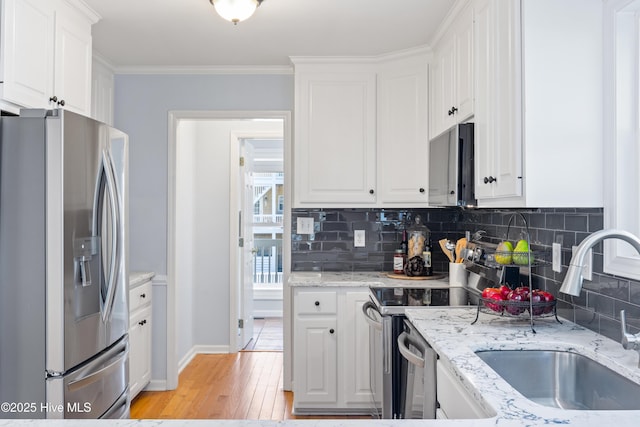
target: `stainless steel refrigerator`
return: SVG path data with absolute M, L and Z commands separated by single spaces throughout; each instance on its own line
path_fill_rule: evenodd
M 63 110 L 22 110 L 20 116 L 0 118 L 0 418 L 128 418 L 130 401 L 128 390 L 128 239 L 127 235 L 128 159 L 128 138 L 126 134 L 97 121 Z

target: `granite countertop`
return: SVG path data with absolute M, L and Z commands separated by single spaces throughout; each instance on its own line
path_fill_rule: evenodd
M 151 279 L 155 276 L 155 272 L 136 271 L 130 272 L 129 279 L 129 289 L 132 289 L 142 284 Z
M 435 274 L 433 279 L 412 280 L 391 278 L 387 276 L 387 272 L 292 272 L 289 276 L 288 282 L 290 286 L 295 287 L 321 286 L 330 287 L 362 287 L 366 286 L 397 287 L 415 287 L 436 288 L 449 287 L 448 278 L 446 274 Z
M 614 425 L 618 427 L 637 426 L 640 421 L 640 411 L 595 411 L 563 410 L 539 405 L 526 399 L 484 363 L 474 352 L 478 350 L 505 349 L 518 350 L 522 349 L 571 350 L 593 359 L 639 384 L 638 352 L 623 349 L 621 344 L 563 319 L 558 323 L 553 317 L 535 320 L 534 327 L 537 333 L 532 332 L 528 319 L 523 320 L 496 316 L 482 312 L 476 324 L 471 324 L 476 316 L 477 308 L 455 308 L 444 309 L 408 309 L 405 314 L 439 355 L 451 371 L 482 406 L 489 409 L 488 413 L 498 413 L 495 417 L 474 421 L 474 425 L 486 425 L 533 426 L 553 424 L 565 424 L 579 426 L 595 426 Z

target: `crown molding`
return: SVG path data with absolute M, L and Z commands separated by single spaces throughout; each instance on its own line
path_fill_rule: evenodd
M 276 75 L 293 75 L 293 67 L 289 65 L 283 66 L 259 66 L 254 66 L 115 66 L 113 67 L 116 74 L 146 74 L 169 75 L 195 75 L 197 74 L 204 75 L 267 75 L 271 74 Z

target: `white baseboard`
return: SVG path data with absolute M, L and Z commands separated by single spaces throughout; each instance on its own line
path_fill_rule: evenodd
M 148 391 L 166 391 L 167 389 L 167 384 L 166 380 L 152 380 L 147 386 L 143 388 L 143 390 Z
M 178 367 L 178 373 L 182 372 L 182 371 L 191 361 L 197 354 L 226 354 L 230 353 L 228 345 L 196 345 L 190 349 L 187 353 L 180 361 Z

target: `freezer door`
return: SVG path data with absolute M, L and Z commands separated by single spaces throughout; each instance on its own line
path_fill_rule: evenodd
M 128 335 L 102 354 L 70 373 L 62 377 L 54 377 L 47 379 L 47 401 L 51 408 L 47 413 L 47 418 L 68 418 L 95 419 L 103 417 L 109 418 L 120 417 L 129 411 L 128 380 Z
M 66 111 L 59 111 L 46 119 L 47 154 L 47 371 L 61 374 L 84 362 L 119 340 L 128 331 L 127 282 L 128 273 L 126 229 L 127 221 L 127 135 L 95 120 Z

